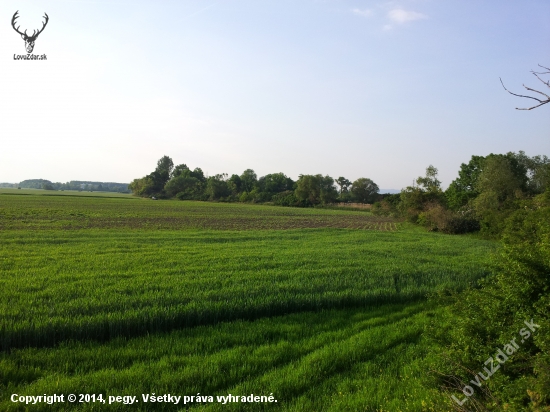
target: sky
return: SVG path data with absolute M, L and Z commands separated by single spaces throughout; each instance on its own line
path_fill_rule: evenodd
M 525 151 L 527 155 L 550 155 L 550 104 L 531 111 L 514 110 L 532 102 L 509 94 L 502 87 L 499 77 L 510 91 L 524 94 L 523 84 L 545 91 L 550 90 L 531 74 L 540 64 L 550 67 L 550 2 L 546 0 L 404 0 L 400 1 L 324 0 L 148 0 L 61 0 L 21 1 L 1 0 L 0 13 L 0 183 L 42 178 L 57 182 L 73 180 L 128 182 L 152 172 L 162 155 L 211 175 L 220 173 L 239 174 L 250 167 L 259 175 L 281 172 L 296 180 L 300 174 L 320 174 L 353 179 L 369 177 L 382 188 L 400 189 L 408 185 L 430 165 L 437 167 L 444 188 L 456 177 L 461 163 L 467 163 L 472 155 Z M 24 40 L 11 27 L 11 18 L 18 10 L 20 31 L 40 29 L 46 12 L 50 21 L 36 40 L 33 54 L 47 56 L 47 60 L 16 60 L 14 56 L 26 54 Z

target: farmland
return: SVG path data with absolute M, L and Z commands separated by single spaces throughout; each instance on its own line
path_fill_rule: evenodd
M 388 218 L 377 218 L 364 211 L 305 209 L 213 203 L 144 200 L 122 195 L 111 196 L 5 190 L 0 193 L 0 410 L 26 410 L 24 405 L 9 402 L 9 394 L 100 393 L 106 395 L 177 394 L 181 395 L 274 394 L 277 404 L 249 404 L 246 410 L 428 410 L 427 399 L 438 396 L 422 388 L 422 359 L 428 348 L 421 336 L 426 321 L 439 309 L 424 299 L 427 293 L 446 288 L 461 289 L 487 274 L 486 260 L 494 245 L 483 240 L 427 233 Z M 53 405 L 60 410 L 129 410 L 127 405 L 76 404 Z M 192 410 L 243 410 L 241 404 L 192 403 Z M 136 403 L 130 410 L 184 410 L 190 406 Z M 29 410 L 50 410 L 50 405 L 35 405 Z

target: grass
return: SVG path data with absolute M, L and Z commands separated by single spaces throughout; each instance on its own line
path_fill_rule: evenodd
M 9 402 L 10 394 L 97 393 L 107 395 L 176 394 L 183 395 L 274 394 L 277 404 L 234 404 L 191 404 L 192 410 L 285 410 L 292 411 L 365 410 L 369 411 L 428 410 L 438 395 L 422 388 L 421 381 L 426 372 L 421 363 L 428 348 L 420 335 L 427 320 L 437 309 L 424 300 L 426 293 L 445 288 L 462 289 L 487 273 L 487 255 L 495 245 L 479 239 L 422 232 L 390 219 L 378 220 L 365 212 L 174 201 L 153 201 L 134 198 L 26 195 L 0 195 L 0 410 L 25 410 L 24 405 Z M 68 404 L 34 405 L 28 410 L 128 410 L 128 405 Z M 139 403 L 129 407 L 133 410 L 185 410 L 189 406 Z
M 382 404 L 387 412 L 408 408 L 419 410 L 435 394 L 421 387 L 424 371 L 418 361 L 427 349 L 421 339 L 422 330 L 433 309 L 423 302 L 356 309 L 328 310 L 317 312 L 306 312 L 252 321 L 233 321 L 131 339 L 118 338 L 102 344 L 93 342 L 69 342 L 50 349 L 21 349 L 0 357 L 0 368 L 4 382 L 11 382 L 2 392 L 30 395 L 61 393 L 92 393 L 108 395 L 139 395 L 139 403 L 132 406 L 132 410 L 185 410 L 183 405 L 157 404 L 143 404 L 140 394 L 207 395 L 247 394 L 274 395 L 278 404 L 250 404 L 244 409 L 242 404 L 192 403 L 193 410 L 282 410 L 291 411 L 358 410 L 377 411 Z M 74 409 L 87 410 L 128 410 L 128 406 L 120 404 L 107 406 L 89 403 L 73 405 Z M 23 405 L 13 404 L 3 396 L 0 409 L 7 411 L 24 410 Z M 46 405 L 37 405 L 32 410 L 49 410 Z

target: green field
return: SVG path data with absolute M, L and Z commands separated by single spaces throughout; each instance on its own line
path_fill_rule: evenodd
M 446 288 L 461 289 L 487 274 L 488 256 L 495 244 L 475 238 L 427 233 L 387 218 L 377 218 L 364 211 L 284 208 L 254 205 L 146 200 L 123 195 L 117 196 L 72 192 L 1 190 L 0 199 L 0 410 L 172 410 L 217 410 L 360 411 L 437 410 L 438 395 L 423 388 L 421 381 L 427 372 L 422 360 L 429 349 L 421 334 L 428 319 L 439 309 L 426 301 L 426 293 Z M 9 396 L 54 394 L 78 393 L 139 396 L 136 404 L 66 403 L 27 405 L 11 402 Z M 141 394 L 213 396 L 215 402 L 143 403 Z M 216 403 L 216 397 L 229 395 L 273 395 L 278 403 Z

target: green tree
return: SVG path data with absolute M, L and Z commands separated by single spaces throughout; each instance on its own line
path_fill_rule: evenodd
M 426 175 L 423 177 L 418 177 L 415 181 L 417 186 L 409 186 L 402 190 L 400 194 L 400 201 L 398 208 L 401 214 L 409 219 L 409 221 L 417 223 L 421 213 L 432 207 L 445 205 L 445 198 L 440 186 L 441 184 L 437 177 L 438 169 L 431 165 L 426 169 Z
M 241 179 L 242 188 L 244 192 L 249 193 L 253 190 L 257 182 L 257 176 L 255 172 L 251 169 L 246 169 L 242 174 L 240 177 Z
M 372 203 L 374 202 L 379 191 L 379 187 L 370 179 L 366 178 L 360 178 L 353 182 L 351 189 L 354 199 L 361 203 Z
M 234 195 L 239 195 L 242 191 L 242 181 L 240 176 L 238 175 L 234 174 L 229 178 L 228 183 L 231 190 Z
M 545 192 L 546 189 L 550 187 L 550 160 L 546 155 L 540 156 L 528 157 L 522 150 L 518 154 L 514 154 L 514 156 L 517 161 L 521 172 L 525 171 L 527 178 L 526 190 L 531 194 L 539 194 Z
M 341 197 L 344 193 L 348 192 L 349 188 L 352 184 L 353 183 L 344 177 L 340 176 L 335 181 L 335 182 L 339 187 L 340 188 L 339 193 Z
M 181 200 L 185 200 L 196 199 L 199 191 L 198 189 L 199 183 L 200 183 L 198 179 L 187 174 L 181 174 L 178 176 L 174 177 L 167 182 L 164 189 L 168 197 L 177 197 Z
M 298 201 L 305 205 L 312 205 L 334 203 L 337 199 L 338 193 L 334 184 L 334 179 L 327 175 L 323 177 L 320 173 L 316 175 L 300 175 L 298 180 L 296 183 L 295 196 Z
M 185 164 L 181 164 L 174 167 L 170 175 L 171 178 L 176 177 L 182 175 L 185 171 L 189 171 L 190 170 L 188 166 Z
M 429 193 L 437 193 L 441 192 L 441 182 L 437 178 L 438 173 L 438 169 L 433 166 L 434 165 L 429 165 L 426 169 L 426 173 L 424 177 L 419 177 L 416 179 L 416 183 L 424 192 Z
M 478 218 L 480 219 L 482 231 L 486 234 L 491 235 L 497 235 L 501 232 L 504 220 L 513 210 L 517 208 L 516 200 L 524 196 L 522 189 L 525 186 L 523 180 L 515 171 L 511 159 L 504 156 L 493 156 L 485 159 L 483 171 L 480 174 L 476 184 L 476 189 L 479 195 L 471 202 Z
M 217 174 L 208 178 L 206 186 L 206 194 L 210 200 L 221 200 L 231 195 L 231 189 L 228 184 L 227 179 L 227 174 L 223 173 L 224 174 Z
M 159 173 L 166 173 L 169 177 L 174 167 L 174 163 L 170 157 L 165 155 L 160 159 L 159 159 L 157 163 L 157 167 L 155 171 Z
M 139 179 L 135 179 L 129 184 L 128 188 L 132 191 L 134 195 L 141 196 L 149 196 L 155 192 L 154 181 L 148 176 Z
M 449 207 L 454 210 L 456 210 L 468 204 L 468 202 L 478 196 L 477 183 L 478 178 L 483 168 L 485 157 L 481 156 L 472 156 L 472 157 L 468 164 L 462 163 L 459 172 L 459 177 L 452 181 L 445 193 Z
M 256 184 L 256 191 L 255 200 L 261 202 L 271 201 L 272 197 L 277 194 L 288 190 L 292 190 L 294 185 L 294 181 L 282 173 L 274 173 L 263 176 L 259 179 Z
M 165 185 L 169 180 L 173 170 L 174 164 L 171 158 L 167 156 L 163 156 L 162 158 L 158 160 L 156 170 L 149 175 L 154 183 L 154 191 L 157 193 L 161 193 L 163 190 Z

